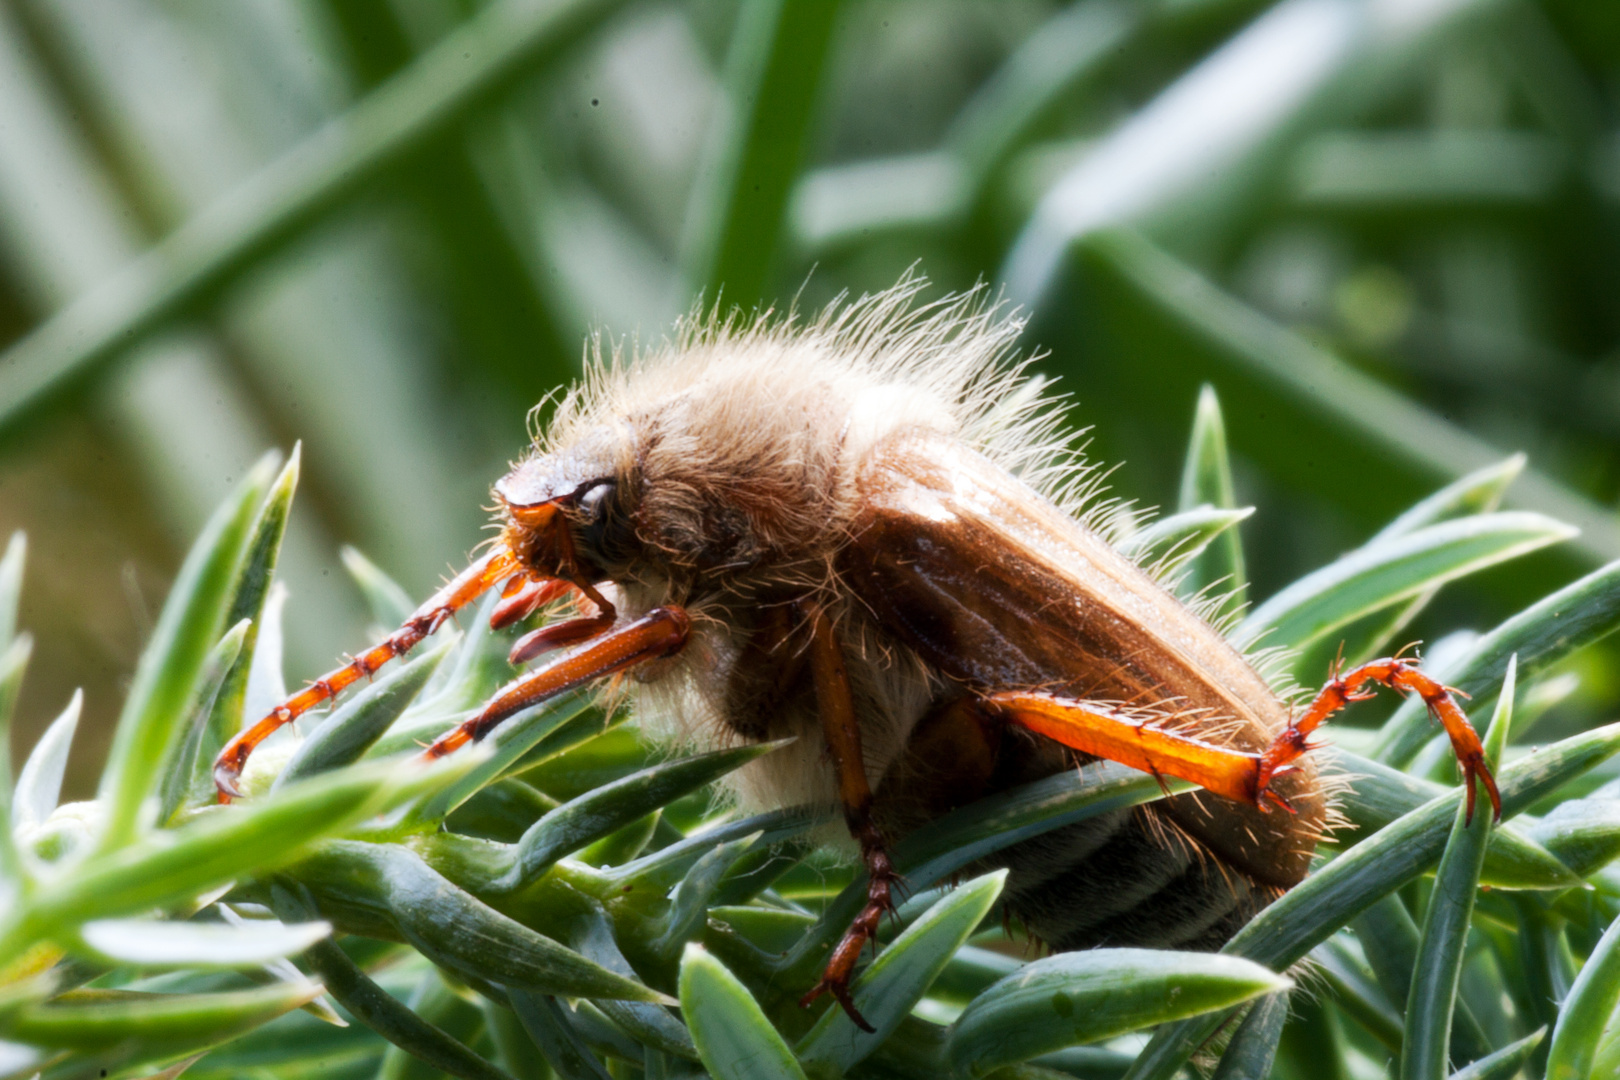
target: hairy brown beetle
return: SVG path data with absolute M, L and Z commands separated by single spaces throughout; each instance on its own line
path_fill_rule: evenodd
M 1057 429 L 1053 412 L 1008 359 L 1020 327 L 971 295 L 917 308 L 914 279 L 893 290 L 828 312 L 813 323 L 695 320 L 649 356 L 601 359 L 560 405 L 533 452 L 496 483 L 501 536 L 385 641 L 296 694 L 225 747 L 215 767 L 222 798 L 232 796 L 249 752 L 272 731 L 408 650 L 483 592 L 505 585 L 492 623 L 506 627 L 565 597 L 578 612 L 523 636 L 511 650 L 514 664 L 563 647 L 569 651 L 519 677 L 425 752 L 441 757 L 544 698 L 616 675 L 648 731 L 701 744 L 800 737 L 737 775 L 738 797 L 751 804 L 838 803 L 870 876 L 868 903 L 838 945 L 807 1001 L 827 990 L 857 1019 L 847 986 L 897 884 L 884 843 L 935 814 L 1096 757 L 1195 782 L 1206 789 L 1058 830 L 1003 851 L 1009 908 L 1055 949 L 1111 944 L 1212 949 L 1305 873 L 1328 808 L 1307 752 L 1309 732 L 1374 682 L 1418 693 L 1445 728 L 1464 770 L 1471 813 L 1476 777 L 1500 810 L 1479 740 L 1447 690 L 1402 659 L 1381 659 L 1338 674 L 1297 714 L 1203 617 L 1107 542 L 1087 470 Z

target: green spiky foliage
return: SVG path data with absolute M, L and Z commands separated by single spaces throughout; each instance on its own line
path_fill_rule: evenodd
M 140 662 L 95 801 L 57 805 L 77 702 L 38 741 L 15 780 L 0 776 L 0 1075 L 11 1077 L 237 1076 L 671 1078 L 851 1077 L 1165 1078 L 1197 1068 L 1221 1077 L 1360 1075 L 1387 1062 L 1404 1078 L 1614 1075 L 1620 1052 L 1613 1022 L 1620 991 L 1618 724 L 1539 746 L 1523 738 L 1561 661 L 1620 626 L 1620 564 L 1610 565 L 1432 657 L 1435 673 L 1469 694 L 1503 793 L 1503 821 L 1466 815 L 1442 738 L 1406 703 L 1377 730 L 1335 729 L 1321 757 L 1351 778 L 1341 799 L 1346 824 L 1323 844 L 1311 875 L 1214 955 L 1113 948 L 1044 956 L 1007 938 L 996 906 L 1004 873 L 973 873 L 983 856 L 1049 829 L 1167 794 L 1157 779 L 1106 763 L 1005 792 L 929 824 L 894 850 L 910 895 L 854 984 L 854 999 L 876 1032 L 860 1032 L 837 1007 L 796 1003 L 864 896 L 864 883 L 808 839 L 825 815 L 797 807 L 744 818 L 713 797 L 713 784 L 776 744 L 665 758 L 636 739 L 634 716 L 609 715 L 579 694 L 516 715 L 481 745 L 429 768 L 414 759 L 419 743 L 459 719 L 510 673 L 483 610 L 333 709 L 287 729 L 254 757 L 243 803 L 215 805 L 207 767 L 223 741 L 280 692 L 278 621 L 263 617 L 299 468 L 263 461 L 196 540 Z M 1415 505 L 1363 547 L 1275 593 L 1236 623 L 1233 637 L 1293 651 L 1355 626 L 1361 651 L 1376 650 L 1446 582 L 1569 537 L 1553 519 L 1494 508 L 1518 469 L 1513 461 L 1464 478 Z M 1184 591 L 1241 571 L 1219 406 L 1206 393 L 1189 447 L 1182 508 L 1127 541 L 1141 556 L 1181 570 Z M 0 726 L 9 719 L 30 649 L 15 620 L 25 552 L 18 536 L 0 562 Z M 408 601 L 378 569 L 353 552 L 346 559 L 382 624 L 398 621 Z

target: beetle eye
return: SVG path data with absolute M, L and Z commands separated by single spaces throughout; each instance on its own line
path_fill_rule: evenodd
M 579 495 L 575 504 L 576 520 L 579 524 L 578 539 L 582 555 L 599 566 L 622 558 L 627 544 L 628 523 L 616 502 L 616 484 L 609 479 L 595 484 Z
M 587 523 L 594 525 L 606 519 L 609 499 L 616 485 L 611 481 L 600 481 L 579 496 L 577 505 Z

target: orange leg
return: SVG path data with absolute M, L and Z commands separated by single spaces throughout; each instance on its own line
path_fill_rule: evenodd
M 434 594 L 391 636 L 342 667 L 321 677 L 231 740 L 218 755 L 214 767 L 214 779 L 223 803 L 241 795 L 237 782 L 251 752 L 275 731 L 321 703 L 331 699 L 362 677 L 369 677 L 390 660 L 403 655 L 438 628 L 456 612 L 520 569 L 515 556 L 505 547 L 497 546 Z
M 499 690 L 478 713 L 442 736 L 423 751 L 424 758 L 441 758 L 471 741 L 477 741 L 506 718 L 538 702 L 645 662 L 674 654 L 686 644 L 691 619 L 678 607 L 657 608 L 636 620 L 605 632 L 584 648 L 526 674 Z
M 1481 742 L 1448 689 L 1406 661 L 1382 658 L 1333 677 L 1299 718 L 1292 720 L 1263 753 L 1241 751 L 1203 741 L 1183 731 L 1172 730 L 1110 706 L 1037 692 L 1010 692 L 991 695 L 985 700 L 1011 721 L 1083 753 L 1112 760 L 1149 773 L 1183 778 L 1224 797 L 1269 810 L 1268 803 L 1292 810 L 1271 782 L 1293 769 L 1296 760 L 1312 748 L 1306 736 L 1347 703 L 1372 696 L 1359 690 L 1368 682 L 1379 682 L 1401 691 L 1416 691 L 1449 735 L 1463 772 L 1469 820 L 1475 807 L 1475 778 L 1484 785 L 1499 819 L 1501 798 L 1485 760 Z
M 864 945 L 874 941 L 883 914 L 894 910 L 892 893 L 899 881 L 885 848 L 883 839 L 871 818 L 872 794 L 865 771 L 860 736 L 844 658 L 830 618 L 819 606 L 804 604 L 811 628 L 810 662 L 821 723 L 838 776 L 839 793 L 849 830 L 860 844 L 862 859 L 869 874 L 868 900 L 834 950 L 821 978 L 800 1001 L 806 1007 L 824 992 L 830 993 L 858 1028 L 869 1033 L 875 1031 L 854 1006 L 849 986 Z

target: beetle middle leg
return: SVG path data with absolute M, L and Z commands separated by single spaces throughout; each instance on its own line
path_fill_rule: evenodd
M 858 1028 L 870 1034 L 875 1030 L 856 1009 L 850 994 L 850 982 L 863 948 L 875 939 L 882 916 L 894 910 L 893 893 L 899 881 L 872 815 L 873 796 L 865 770 L 860 736 L 848 674 L 831 618 L 819 605 L 807 602 L 801 605 L 811 629 L 810 662 L 819 716 L 837 774 L 840 800 L 850 832 L 860 845 L 862 861 L 868 873 L 868 900 L 836 946 L 820 979 L 800 1001 L 806 1007 L 824 992 L 831 994 Z

